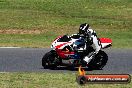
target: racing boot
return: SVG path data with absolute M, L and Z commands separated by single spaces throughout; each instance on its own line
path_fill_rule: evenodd
M 83 59 L 87 64 L 95 57 L 96 53 L 94 52 L 90 54 L 89 55 L 84 57 Z

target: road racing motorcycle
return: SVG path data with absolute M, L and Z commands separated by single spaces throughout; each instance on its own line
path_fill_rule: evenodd
M 63 35 L 58 37 L 53 41 L 51 46 L 51 50 L 44 55 L 42 59 L 42 65 L 45 69 L 47 68 L 54 69 L 58 67 L 56 66 L 64 66 L 73 67 L 77 67 L 81 65 L 81 66 L 88 67 L 90 69 L 102 69 L 106 64 L 108 60 L 108 58 L 107 54 L 102 50 L 112 46 L 112 40 L 109 38 L 99 38 L 100 43 L 101 45 L 101 49 L 89 63 L 84 63 L 84 62 L 83 58 L 88 55 L 90 55 L 90 53 L 94 52 L 94 49 L 89 45 L 87 48 L 86 43 L 84 40 L 85 39 L 80 39 L 78 36 L 70 37 L 67 35 Z M 77 50 L 74 49 L 74 46 L 79 46 Z

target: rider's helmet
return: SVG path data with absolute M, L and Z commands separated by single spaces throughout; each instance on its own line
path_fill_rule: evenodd
M 86 35 L 87 33 L 88 27 L 89 29 L 89 24 L 85 23 L 83 24 L 81 24 L 79 28 L 79 34 L 81 34 Z

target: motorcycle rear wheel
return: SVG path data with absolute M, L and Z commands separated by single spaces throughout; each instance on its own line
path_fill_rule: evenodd
M 108 60 L 108 58 L 107 54 L 103 51 L 100 50 L 99 53 L 95 56 L 96 57 L 92 59 L 88 64 L 88 68 L 93 70 L 94 69 L 102 69 L 106 64 Z

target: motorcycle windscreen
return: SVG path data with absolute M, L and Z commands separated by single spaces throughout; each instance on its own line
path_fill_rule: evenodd
M 66 42 L 70 41 L 70 37 L 69 39 L 67 35 L 65 35 L 63 36 L 56 41 L 59 42 Z
M 74 47 L 75 45 L 78 49 L 79 48 L 83 46 L 85 46 L 85 41 L 82 39 L 78 40 L 77 39 L 74 43 Z

